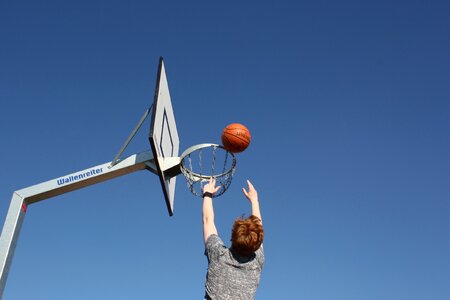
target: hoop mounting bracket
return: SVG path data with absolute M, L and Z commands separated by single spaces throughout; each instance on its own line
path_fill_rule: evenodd
M 165 175 L 169 177 L 170 178 L 178 175 L 181 174 L 180 164 L 181 160 L 180 157 L 167 157 L 163 159 L 162 163 L 161 168 Z

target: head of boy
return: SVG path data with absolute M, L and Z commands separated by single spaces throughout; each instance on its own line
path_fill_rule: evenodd
M 261 220 L 257 216 L 252 215 L 247 218 L 240 218 L 235 221 L 233 225 L 232 232 L 231 240 L 232 244 L 232 249 L 239 255 L 245 257 L 252 255 L 256 250 L 258 250 L 263 242 L 264 236 L 264 232 Z

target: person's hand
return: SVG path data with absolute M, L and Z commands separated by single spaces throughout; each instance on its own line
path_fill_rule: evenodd
M 215 186 L 216 182 L 216 180 L 211 177 L 209 182 L 204 186 L 203 187 L 203 193 L 208 192 L 214 195 L 220 188 L 222 186 Z
M 242 190 L 247 199 L 252 203 L 256 201 L 257 203 L 258 199 L 258 195 L 256 190 L 252 184 L 249 180 L 247 180 L 248 188 L 248 190 L 245 190 L 245 188 L 242 188 Z

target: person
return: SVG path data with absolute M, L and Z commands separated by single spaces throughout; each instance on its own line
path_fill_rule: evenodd
M 251 205 L 251 216 L 247 218 L 239 218 L 233 223 L 231 238 L 231 247 L 227 248 L 219 236 L 214 221 L 213 195 L 220 189 L 220 185 L 216 187 L 215 179 L 211 179 L 203 188 L 203 231 L 205 246 L 205 252 L 208 262 L 208 267 L 205 286 L 205 299 L 212 300 L 230 299 L 237 300 L 248 300 L 254 298 L 259 282 L 264 263 L 264 254 L 263 245 L 264 233 L 262 224 L 262 220 L 257 192 L 251 182 L 247 179 L 248 189 L 242 188 L 243 193 L 249 201 Z

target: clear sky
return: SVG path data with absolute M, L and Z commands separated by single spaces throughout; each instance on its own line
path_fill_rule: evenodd
M 202 142 L 219 142 L 222 129 L 229 123 L 241 122 L 252 131 L 252 144 L 238 157 L 237 172 L 229 191 L 215 201 L 217 228 L 227 243 L 234 218 L 251 211 L 240 190 L 248 177 L 259 192 L 266 233 L 266 262 L 256 299 L 352 300 L 391 299 L 450 299 L 450 1 L 439 1 L 201 1 L 24 1 L 0 1 L 0 128 L 1 132 L 0 213 L 3 222 L 13 191 L 111 161 L 152 100 L 159 56 L 164 56 L 182 149 Z M 145 170 L 29 206 L 4 294 L 5 300 L 156 299 L 202 299 L 207 263 L 202 239 L 201 200 L 191 195 L 182 177 L 178 177 L 174 217 L 168 216 L 157 177 Z M 126 155 L 148 150 L 148 120 L 126 151 Z

